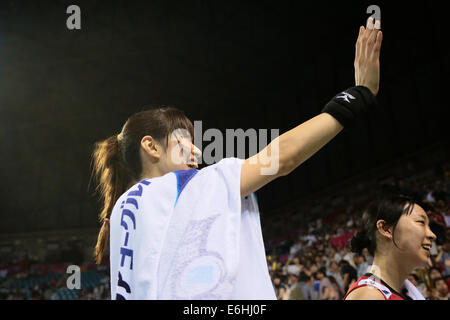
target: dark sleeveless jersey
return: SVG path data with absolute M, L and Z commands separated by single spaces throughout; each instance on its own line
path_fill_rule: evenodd
M 412 300 L 411 298 L 404 294 L 397 292 L 381 279 L 375 275 L 370 273 L 366 273 L 361 277 L 350 287 L 348 291 L 344 297 L 344 301 L 348 295 L 354 290 L 361 287 L 368 286 L 372 287 L 376 289 L 383 294 L 385 300 Z

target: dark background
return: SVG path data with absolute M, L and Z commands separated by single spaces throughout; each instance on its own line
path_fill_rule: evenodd
M 0 3 L 0 146 L 1 154 L 0 177 L 0 234 L 73 229 L 96 228 L 100 205 L 88 187 L 90 175 L 90 158 L 94 142 L 120 132 L 122 125 L 130 115 L 149 105 L 173 105 L 183 110 L 190 119 L 203 121 L 203 129 L 278 128 L 282 133 L 318 114 L 326 102 L 338 92 L 354 85 L 353 60 L 358 28 L 367 20 L 366 8 L 373 3 L 380 6 L 384 36 L 381 59 L 380 107 L 351 132 L 344 132 L 289 176 L 279 179 L 257 192 L 262 215 L 275 212 L 279 207 L 411 153 L 447 139 L 449 128 L 446 112 L 449 107 L 448 88 L 449 62 L 447 13 L 439 2 L 297 1 L 217 1 L 211 0 L 171 1 L 9 1 Z M 81 7 L 81 30 L 68 30 L 66 9 L 71 3 Z

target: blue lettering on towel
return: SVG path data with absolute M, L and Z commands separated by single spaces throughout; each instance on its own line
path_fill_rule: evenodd
M 129 270 L 133 270 L 133 250 L 128 247 L 129 238 L 133 231 L 137 228 L 135 215 L 136 211 L 133 210 L 139 210 L 138 199 L 142 196 L 143 190 L 143 186 L 141 185 L 148 186 L 152 182 L 145 180 L 141 180 L 137 185 L 137 190 L 131 190 L 127 195 L 127 199 L 121 203 L 121 226 L 126 230 L 125 237 L 124 246 L 120 247 L 120 253 L 121 259 L 120 268 L 128 268 Z M 122 274 L 119 270 L 118 275 L 118 287 L 124 288 L 127 293 L 131 295 L 131 288 L 127 282 L 127 280 L 123 278 Z M 115 298 L 118 300 L 126 300 L 125 296 L 121 294 L 117 293 Z M 135 207 L 128 208 L 124 208 L 125 203 L 130 204 Z M 125 265 L 125 260 L 128 256 L 130 262 Z

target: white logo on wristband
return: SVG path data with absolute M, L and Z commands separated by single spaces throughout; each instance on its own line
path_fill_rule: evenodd
M 353 99 L 357 99 L 355 97 L 350 94 L 346 92 L 343 92 L 342 95 L 335 97 L 337 98 L 341 98 L 347 102 L 350 103 L 350 102 L 349 98 L 353 100 Z

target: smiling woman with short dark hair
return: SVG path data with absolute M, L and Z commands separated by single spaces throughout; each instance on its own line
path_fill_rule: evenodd
M 344 299 L 349 300 L 393 300 L 424 299 L 421 295 L 407 279 L 409 274 L 417 267 L 424 266 L 429 262 L 431 243 L 436 239 L 435 234 L 430 230 L 428 216 L 421 206 L 408 196 L 382 196 L 370 204 L 363 216 L 363 230 L 357 232 L 351 240 L 351 247 L 353 252 L 360 253 L 365 247 L 375 257 L 370 271 L 358 279 L 354 285 L 350 287 Z

